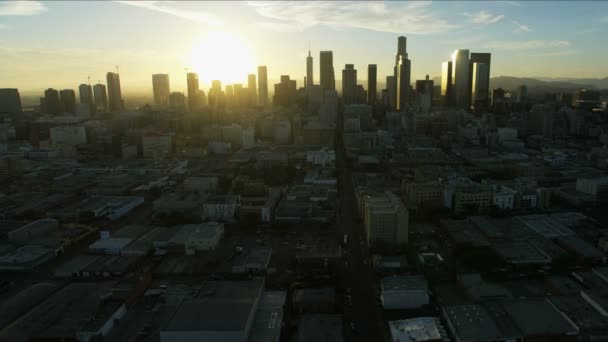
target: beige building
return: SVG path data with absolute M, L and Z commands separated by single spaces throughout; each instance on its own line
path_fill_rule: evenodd
M 363 209 L 363 219 L 368 240 L 372 244 L 380 242 L 391 245 L 396 244 L 408 244 L 409 212 L 398 197 L 389 191 L 383 193 L 368 195 L 364 198 Z

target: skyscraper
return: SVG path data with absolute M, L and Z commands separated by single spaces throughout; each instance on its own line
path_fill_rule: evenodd
M 154 99 L 154 104 L 158 106 L 168 106 L 169 104 L 170 89 L 169 76 L 168 74 L 152 74 L 153 91 Z
M 395 92 L 396 94 L 394 102 L 395 104 L 394 108 L 398 110 L 402 110 L 404 109 L 409 97 L 409 93 L 411 77 L 411 62 L 408 58 L 406 42 L 406 37 L 400 36 L 398 39 L 398 48 L 395 57 L 394 80 L 395 78 Z
M 181 110 L 185 110 L 186 102 L 184 93 L 180 92 L 172 92 L 169 97 L 169 106 L 174 109 Z
M 377 65 L 375 64 L 369 64 L 368 67 L 368 77 L 367 104 L 372 105 L 376 104 L 377 92 Z
M 306 59 L 306 85 L 305 83 L 306 88 L 308 88 L 313 85 L 314 85 L 313 74 L 313 58 L 311 54 L 310 48 L 309 47 L 308 55 Z
M 476 62 L 472 64 L 473 68 L 471 82 L 472 86 L 471 95 L 471 109 L 476 112 L 477 112 L 489 109 L 489 65 L 485 63 Z
M 278 106 L 292 106 L 295 102 L 297 93 L 296 82 L 295 80 L 291 80 L 289 75 L 281 75 L 280 83 L 274 85 L 274 89 L 275 91 L 274 96 L 273 105 Z
M 45 114 L 58 115 L 63 115 L 63 109 L 62 105 L 60 101 L 59 93 L 56 89 L 48 88 L 44 93 L 44 101 L 46 112 Z
M 477 53 L 473 52 L 470 54 L 469 65 L 469 85 L 470 89 L 469 92 L 470 106 L 475 108 L 476 111 L 489 108 L 489 85 L 490 77 L 491 53 Z M 481 63 L 485 64 L 485 67 L 481 67 L 476 77 L 473 75 L 474 71 L 474 63 Z M 473 89 L 476 79 L 478 79 L 480 83 L 477 87 L 477 91 L 476 98 L 473 97 Z M 480 86 L 486 88 L 485 90 L 480 92 Z
M 124 109 L 122 96 L 121 91 L 120 78 L 118 73 L 108 72 L 107 75 L 107 87 L 108 93 L 109 111 L 119 111 Z
M 353 64 L 346 64 L 342 72 L 342 97 L 344 105 L 352 104 L 356 103 L 357 73 L 357 70 L 355 69 Z
M 96 84 L 93 88 L 95 104 L 95 106 L 98 110 L 100 109 L 104 112 L 108 110 L 108 102 L 107 97 L 106 86 L 102 84 Z
M 68 113 L 75 114 L 76 110 L 76 98 L 75 91 L 72 89 L 64 89 L 59 92 L 60 97 L 60 101 L 63 107 L 64 111 Z
M 18 89 L 5 88 L 0 90 L 0 116 L 10 116 L 18 115 L 22 113 L 22 106 L 20 96 Z
M 250 105 L 255 105 L 257 101 L 256 79 L 256 75 L 254 74 L 249 74 L 248 77 L 248 93 L 249 97 L 248 101 Z
M 95 112 L 95 105 L 93 95 L 93 90 L 90 84 L 80 84 L 79 87 L 79 92 L 80 104 L 86 105 L 89 109 L 89 113 L 92 114 Z
M 335 90 L 335 80 L 333 64 L 333 51 L 320 51 L 320 84 L 323 90 Z
M 199 92 L 199 84 L 198 75 L 195 73 L 187 73 L 187 86 L 188 106 L 190 111 L 198 110 L 199 106 L 198 96 Z
M 258 66 L 258 104 L 262 106 L 266 106 L 268 103 L 268 94 L 267 71 L 267 67 L 265 66 Z
M 386 79 L 386 83 L 388 99 L 388 106 L 391 110 L 395 108 L 396 100 L 395 101 L 396 95 L 396 85 L 395 76 L 387 76 Z
M 469 109 L 470 96 L 469 95 L 470 84 L 469 67 L 469 49 L 460 49 L 453 52 L 452 57 L 452 90 L 453 104 L 461 108 Z
M 451 105 L 453 100 L 452 91 L 452 64 L 451 60 L 443 63 L 442 62 L 441 82 L 441 95 L 443 104 L 447 106 Z

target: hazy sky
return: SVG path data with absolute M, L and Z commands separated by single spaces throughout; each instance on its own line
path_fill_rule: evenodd
M 420 2 L 202 2 L 120 1 L 114 2 L 40 1 L 12 2 L 3 0 L 0 4 L 0 87 L 18 87 L 22 92 L 37 91 L 47 88 L 75 88 L 90 75 L 93 83 L 105 79 L 105 73 L 119 65 L 123 92 L 146 91 L 151 88 L 151 73 L 169 73 L 172 91 L 183 91 L 185 87 L 184 67 L 199 69 L 203 88 L 207 89 L 209 81 L 204 69 L 223 70 L 243 60 L 246 66 L 267 65 L 271 83 L 282 74 L 290 74 L 301 86 L 305 72 L 305 60 L 310 40 L 315 66 L 315 83 L 318 83 L 318 50 L 333 50 L 336 78 L 340 79 L 345 62 L 355 64 L 360 82 L 365 84 L 368 63 L 378 64 L 378 76 L 382 81 L 392 70 L 398 35 L 407 35 L 409 56 L 412 61 L 412 80 L 439 75 L 441 62 L 447 60 L 454 49 L 467 48 L 472 51 L 492 53 L 492 76 L 608 77 L 608 43 L 608 2 L 526 2 L 522 1 Z M 209 31 L 227 32 L 243 41 L 249 50 L 243 57 L 233 56 L 221 46 L 196 46 Z M 192 58 L 193 49 L 200 56 L 207 53 L 216 55 L 224 65 L 203 65 L 202 58 Z M 246 79 L 246 69 L 241 76 L 244 84 Z

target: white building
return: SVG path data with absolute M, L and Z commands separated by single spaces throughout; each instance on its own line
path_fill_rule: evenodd
M 208 144 L 208 149 L 211 153 L 216 154 L 227 154 L 231 153 L 232 149 L 232 145 L 231 144 L 227 142 L 217 141 L 209 141 Z
M 228 142 L 237 149 L 242 145 L 243 141 L 243 130 L 241 126 L 237 124 L 230 124 L 232 125 L 222 127 L 222 135 L 223 141 Z
M 284 120 L 282 121 L 276 122 L 274 130 L 274 140 L 275 144 L 288 144 L 290 140 L 291 134 L 291 125 L 289 121 L 288 120 Z
M 168 134 L 150 134 L 142 136 L 142 153 L 145 158 L 161 159 L 172 153 L 173 136 Z
M 502 128 L 497 128 L 497 137 L 498 143 L 502 145 L 505 141 L 510 141 L 517 140 L 518 134 L 518 133 L 517 129 L 505 127 L 500 127 Z
M 255 131 L 253 127 L 248 127 L 248 128 L 242 130 L 242 145 L 243 149 L 250 149 L 254 147 L 255 147 Z
M 64 145 L 75 146 L 80 144 L 84 144 L 87 142 L 86 131 L 84 126 L 58 126 L 50 129 L 50 138 L 53 145 Z
M 581 178 L 577 179 L 576 186 L 576 190 L 578 191 L 592 196 L 593 200 L 596 201 L 602 196 L 602 193 L 608 192 L 608 175 L 603 177 L 589 178 Z
M 504 210 L 509 210 L 513 209 L 514 205 L 515 197 L 517 193 L 516 191 L 505 186 L 501 186 L 499 190 L 494 192 L 493 204 Z
M 238 197 L 226 195 L 227 196 L 213 196 L 206 199 L 203 205 L 203 219 L 214 221 L 226 222 L 230 222 L 234 221 L 237 213 L 238 203 Z
M 311 164 L 324 166 L 328 164 L 335 162 L 335 150 L 322 149 L 321 150 L 309 151 L 306 152 L 306 161 Z
M 384 309 L 409 309 L 418 308 L 429 303 L 429 290 L 427 281 L 424 276 L 418 275 L 409 275 L 407 276 L 392 276 L 381 279 L 381 298 Z
M 192 232 L 187 239 L 185 245 L 186 254 L 190 255 L 194 254 L 198 251 L 212 251 L 216 248 L 224 234 L 224 224 L 216 222 L 208 222 L 203 224 L 191 225 L 184 225 L 187 226 L 196 226 L 192 231 Z
M 447 335 L 445 329 L 441 324 L 440 319 L 435 317 L 417 317 L 415 318 L 393 321 L 388 322 L 391 335 L 391 342 L 425 342 L 448 341 Z
M 184 180 L 183 186 L 185 191 L 192 192 L 197 192 L 201 193 L 214 192 L 217 190 L 219 183 L 218 177 L 212 176 L 207 177 L 189 177 Z

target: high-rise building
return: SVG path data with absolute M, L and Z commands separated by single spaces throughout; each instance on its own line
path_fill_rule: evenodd
M 451 60 L 446 62 L 442 63 L 441 82 L 441 95 L 443 104 L 448 106 L 452 104 L 452 64 Z
M 372 105 L 376 104 L 377 96 L 377 65 L 375 64 L 369 64 L 368 67 L 368 77 L 367 104 Z
M 59 92 L 60 97 L 60 101 L 65 112 L 73 114 L 77 113 L 76 112 L 76 98 L 75 91 L 72 89 L 64 89 Z
M 186 106 L 186 101 L 184 93 L 180 92 L 172 92 L 169 97 L 169 106 L 174 109 L 181 110 L 185 110 Z
M 199 99 L 199 83 L 198 74 L 194 73 L 187 73 L 187 86 L 188 106 L 190 111 L 196 110 L 200 108 Z
M 88 106 L 89 112 L 89 114 L 94 114 L 95 110 L 95 104 L 93 94 L 93 89 L 90 84 L 80 84 L 79 87 L 79 92 L 80 104 Z
M 274 97 L 273 104 L 277 106 L 289 106 L 294 104 L 296 99 L 297 93 L 296 80 L 291 80 L 289 75 L 281 75 L 280 83 L 274 85 Z
M 118 73 L 108 72 L 107 75 L 107 87 L 108 93 L 109 111 L 113 112 L 114 111 L 119 111 L 124 109 L 124 106 L 121 91 L 120 78 Z
M 477 112 L 489 109 L 489 65 L 485 63 L 476 62 L 472 64 L 473 68 L 472 76 L 471 81 L 472 87 L 471 94 L 471 109 L 476 112 Z
M 391 75 L 386 77 L 386 81 L 388 104 L 388 108 L 393 109 L 395 108 L 396 100 L 396 84 L 395 77 Z
M 305 83 L 306 88 L 308 88 L 313 85 L 314 85 L 313 74 L 313 58 L 311 54 L 310 48 L 309 47 L 308 55 L 306 59 L 306 85 Z
M 108 103 L 106 87 L 105 85 L 98 83 L 100 84 L 95 84 L 93 88 L 95 105 L 96 109 L 104 111 L 104 112 L 108 110 Z
M 395 57 L 394 80 L 395 78 L 395 91 L 394 108 L 397 110 L 404 110 L 409 98 L 409 92 L 411 80 L 411 62 L 408 58 L 406 42 L 406 37 L 400 36 L 398 39 L 398 48 Z
M 20 115 L 22 112 L 22 106 L 20 96 L 18 89 L 9 88 L 0 89 L 0 116 L 9 116 Z
M 262 106 L 266 106 L 268 103 L 268 90 L 267 71 L 267 67 L 265 66 L 258 66 L 258 104 Z
M 425 80 L 416 80 L 416 93 L 418 108 L 423 111 L 428 111 L 431 107 L 433 103 L 434 81 L 429 79 L 429 75 L 426 75 Z
M 153 91 L 154 99 L 154 104 L 158 106 L 165 106 L 169 105 L 170 88 L 169 75 L 167 74 L 152 74 Z
M 453 103 L 454 105 L 465 109 L 469 109 L 470 96 L 469 95 L 470 84 L 469 71 L 470 66 L 469 63 L 469 49 L 460 49 L 453 52 L 452 57 L 452 91 Z
M 320 51 L 320 84 L 323 90 L 335 90 L 335 79 L 333 63 L 333 51 Z
M 352 64 L 346 64 L 342 72 L 342 97 L 344 105 L 352 104 L 356 103 L 357 71 Z
M 221 80 L 212 80 L 211 88 L 208 94 L 208 104 L 214 111 L 222 108 L 224 104 L 224 93 L 222 90 Z M 237 93 L 237 85 L 235 85 L 235 97 L 241 97 Z M 243 87 L 239 84 L 238 86 Z
M 469 60 L 469 92 L 470 106 L 474 107 L 476 111 L 479 110 L 486 110 L 489 106 L 489 87 L 490 77 L 491 57 L 491 53 L 479 53 L 471 52 Z M 478 72 L 477 77 L 473 75 L 475 63 L 485 64 L 485 67 L 479 67 L 487 70 L 487 72 Z M 479 79 L 479 83 L 476 98 L 473 98 L 473 88 L 475 85 L 476 78 Z M 485 85 L 485 92 L 479 91 L 481 86 Z
M 254 105 L 256 104 L 257 100 L 257 92 L 256 87 L 257 89 L 256 80 L 256 75 L 254 74 L 249 74 L 248 77 L 248 86 L 249 100 L 249 104 Z
M 62 115 L 64 111 L 62 104 L 60 100 L 59 93 L 56 89 L 48 88 L 44 93 L 44 105 L 46 110 L 45 114 L 58 115 Z

